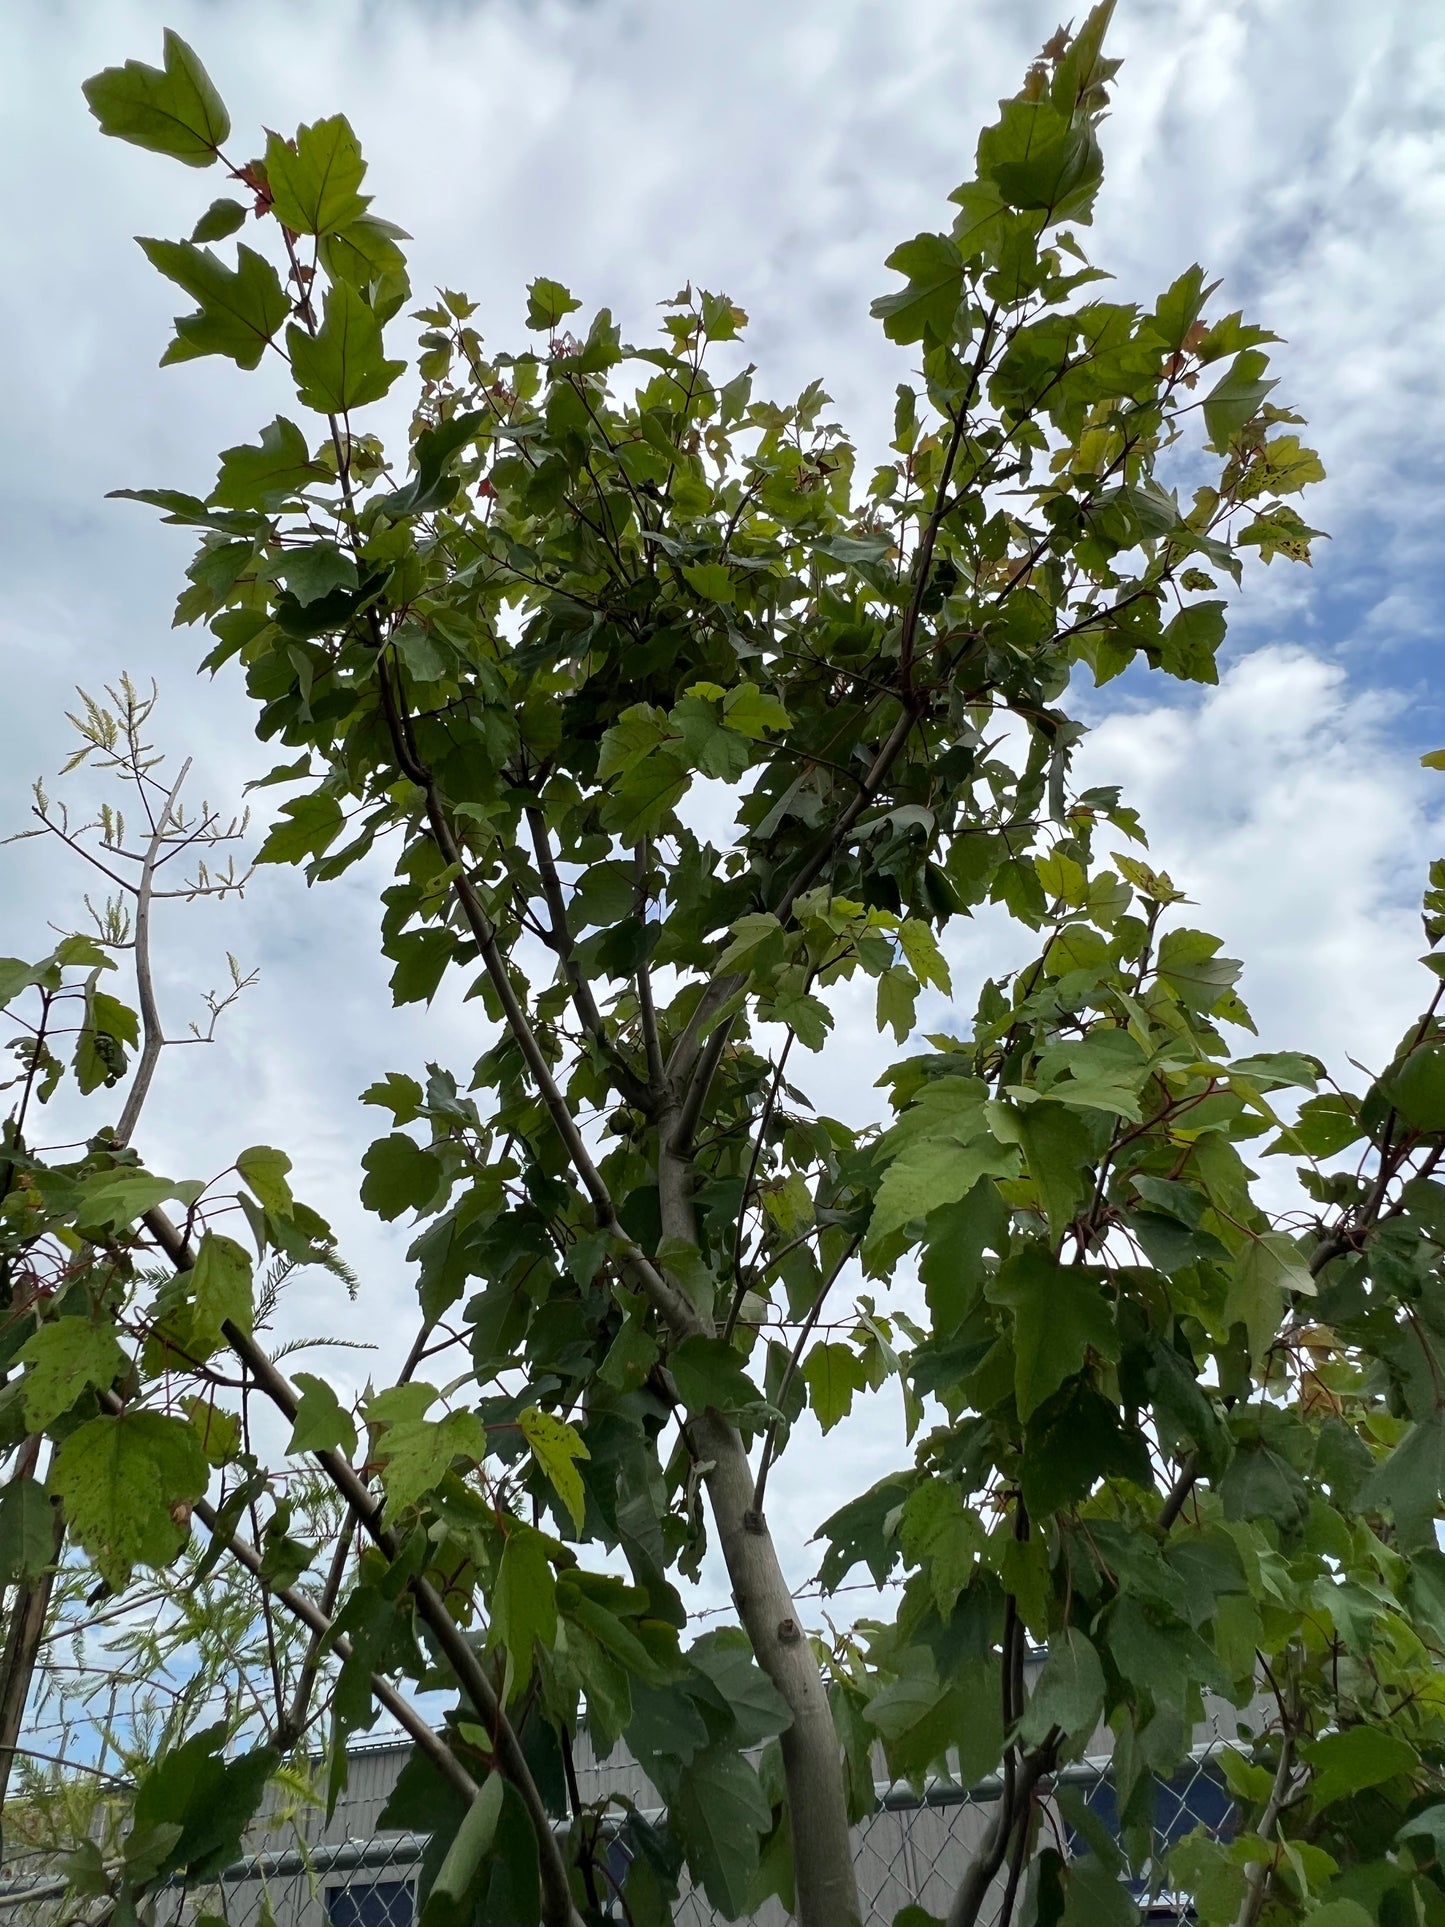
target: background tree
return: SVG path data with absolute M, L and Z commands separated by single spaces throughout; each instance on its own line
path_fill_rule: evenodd
M 655 346 L 635 348 L 548 279 L 530 286 L 531 349 L 488 355 L 461 293 L 426 307 L 407 469 L 357 422 L 406 372 L 383 338 L 409 296 L 401 231 L 371 213 L 355 134 L 335 115 L 238 160 L 221 97 L 183 42 L 86 84 L 102 129 L 235 181 L 184 240 L 141 244 L 192 302 L 163 358 L 285 359 L 310 429 L 284 416 L 224 456 L 211 496 L 133 491 L 201 535 L 177 619 L 210 625 L 209 668 L 238 664 L 292 797 L 259 852 L 321 883 L 386 852 L 380 935 L 397 1002 L 426 1002 L 458 971 L 489 1033 L 471 1072 L 393 1073 L 365 1094 L 391 1122 L 364 1159 L 363 1200 L 386 1220 L 416 1213 L 417 1334 L 398 1377 L 349 1410 L 321 1375 L 284 1374 L 261 1340 L 256 1267 L 330 1257 L 326 1223 L 292 1196 L 283 1153 L 253 1147 L 222 1180 L 171 1183 L 103 1133 L 66 1166 L 8 1134 L 10 1277 L 58 1252 L 55 1287 L 15 1298 L 9 1407 L 56 1446 L 47 1486 L 80 1550 L 113 1590 L 170 1563 L 196 1520 L 258 1622 L 304 1626 L 303 1667 L 329 1669 L 330 1796 L 344 1783 L 346 1739 L 386 1708 L 418 1743 L 391 1812 L 436 1824 L 428 1918 L 597 1919 L 605 1896 L 594 1817 L 565 1797 L 578 1718 L 604 1750 L 624 1737 L 667 1803 L 660 1827 L 628 1813 L 630 1918 L 667 1920 L 681 1862 L 728 1914 L 776 1891 L 810 1927 L 857 1918 L 847 1827 L 873 1804 L 873 1742 L 898 1776 L 1002 1774 L 994 1825 L 949 1914 L 969 1927 L 996 1877 L 1039 1918 L 1125 1917 L 1110 1864 L 1035 1850 L 1040 1788 L 1108 1722 L 1127 1856 L 1153 1865 L 1153 1788 L 1186 1754 L 1203 1690 L 1275 1707 L 1226 1768 L 1248 1821 L 1232 1845 L 1186 1840 L 1168 1868 L 1207 1921 L 1390 1908 L 1439 1915 L 1440 1379 L 1436 1346 L 1445 1065 L 1433 1004 L 1363 1098 L 1298 1054 L 1234 1056 L 1227 1034 L 1251 1026 L 1218 941 L 1175 920 L 1181 893 L 1127 849 L 1143 837 L 1119 795 L 1073 784 L 1069 680 L 1143 665 L 1208 682 L 1245 555 L 1307 559 L 1312 532 L 1288 499 L 1321 473 L 1271 393 L 1264 329 L 1206 310 L 1214 291 L 1194 267 L 1148 309 L 1099 299 L 1079 240 L 1100 182 L 1107 5 L 1053 41 L 981 141 L 948 230 L 903 243 L 877 316 L 920 363 L 922 388 L 899 387 L 892 458 L 865 479 L 816 385 L 788 408 L 754 399 L 733 302 L 683 289 Z M 904 1577 L 896 1616 L 825 1637 L 807 1628 L 770 1536 L 766 1500 L 805 1402 L 826 1429 L 890 1376 L 902 1381 L 910 1464 L 821 1524 L 825 1588 L 857 1566 Z M 132 1905 L 153 1879 L 221 1865 L 280 1756 L 312 1735 L 311 1706 L 280 1667 L 237 1758 L 217 1726 L 153 1763 L 119 1857 L 86 1876 Z M 829 1050 L 831 986 L 863 975 L 899 1045 L 886 1116 L 862 1130 L 816 1112 L 799 1085 L 804 1053 Z M 948 928 L 990 902 L 1040 936 L 1033 962 L 979 991 L 971 1034 L 915 1035 L 919 990 L 951 991 Z M 300 1536 L 272 1481 L 280 1460 L 315 1466 L 364 1549 L 354 1563 Z M 692 1639 L 672 1573 L 694 1575 L 709 1545 L 724 1561 L 739 1623 Z M 239 1432 L 208 1460 L 196 1416 L 225 1395 L 269 1403 L 291 1432 L 285 1449 Z M 1255 1201 L 1242 1144 L 1302 1161 L 1307 1213 L 1276 1220 Z M 433 1726 L 411 1696 L 441 1684 L 457 1705 Z M 1431 945 L 1445 928 L 1445 871 L 1426 902 Z M 1031 1699 L 1022 1672 L 1030 1640 L 1049 1650 Z M 219 1226 L 239 1205 L 255 1254 Z

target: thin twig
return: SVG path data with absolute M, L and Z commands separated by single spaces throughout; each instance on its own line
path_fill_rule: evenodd
M 150 920 L 155 871 L 164 838 L 181 789 L 191 768 L 191 758 L 186 759 L 160 810 L 144 856 L 136 897 L 134 944 L 136 977 L 143 1041 L 130 1088 L 116 1130 L 116 1143 L 124 1146 L 132 1140 L 165 1042 L 153 985 L 150 949 Z
M 854 1254 L 862 1236 L 861 1232 L 854 1235 L 832 1271 L 823 1283 L 802 1327 L 780 1382 L 775 1402 L 780 1408 L 797 1371 L 802 1352 L 815 1326 L 825 1300 L 832 1287 Z M 762 1514 L 768 1473 L 775 1454 L 781 1420 L 775 1418 L 769 1426 L 761 1456 L 751 1504 L 752 1513 L 760 1518 Z

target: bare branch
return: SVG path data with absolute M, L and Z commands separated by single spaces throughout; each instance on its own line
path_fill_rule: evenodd
M 136 973 L 143 1042 L 130 1088 L 116 1130 L 116 1142 L 121 1146 L 130 1143 L 144 1106 L 165 1039 L 155 997 L 150 954 L 150 921 L 155 870 L 166 830 L 192 763 L 188 757 L 168 794 L 153 827 L 136 890 L 135 933 L 134 937 Z

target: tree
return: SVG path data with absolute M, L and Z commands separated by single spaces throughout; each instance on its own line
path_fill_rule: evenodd
M 1145 667 L 1209 682 L 1246 555 L 1306 561 L 1314 534 L 1289 500 L 1322 473 L 1267 378 L 1266 330 L 1208 308 L 1216 290 L 1192 267 L 1148 310 L 1099 298 L 1080 240 L 1101 181 L 1108 4 L 1053 40 L 981 141 L 946 230 L 903 242 L 876 316 L 922 371 L 898 390 L 892 458 L 866 477 L 817 384 L 788 407 L 755 399 L 734 302 L 684 288 L 656 346 L 633 347 L 553 280 L 530 285 L 531 348 L 489 355 L 459 292 L 420 310 L 419 390 L 405 465 L 358 419 L 407 373 L 384 335 L 410 297 L 401 230 L 371 212 L 357 138 L 337 114 L 238 163 L 222 98 L 184 42 L 86 83 L 101 129 L 235 181 L 186 240 L 140 243 L 192 302 L 162 359 L 286 360 L 298 407 L 224 455 L 212 494 L 128 490 L 200 536 L 176 618 L 210 627 L 209 669 L 242 674 L 287 800 L 257 860 L 302 865 L 314 885 L 390 856 L 380 927 L 396 1002 L 428 1003 L 449 972 L 467 984 L 490 1034 L 471 1071 L 394 1072 L 365 1094 L 388 1121 L 363 1161 L 362 1200 L 386 1221 L 414 1214 L 419 1328 L 402 1374 L 352 1411 L 319 1374 L 288 1376 L 266 1349 L 256 1270 L 333 1258 L 326 1221 L 292 1195 L 284 1153 L 254 1146 L 211 1185 L 149 1174 L 123 1131 L 96 1131 L 78 1162 L 35 1150 L 24 1106 L 5 1137 L 11 1481 L 6 1548 L 22 1600 L 66 1532 L 109 1589 L 161 1584 L 195 1528 L 270 1640 L 271 1703 L 149 1760 L 122 1853 L 86 1875 L 133 1906 L 155 1880 L 223 1865 L 277 1761 L 328 1722 L 332 1798 L 350 1736 L 386 1709 L 417 1741 L 402 1800 L 437 1824 L 429 1920 L 597 1920 L 605 1897 L 596 1815 L 559 1806 L 579 1716 L 604 1748 L 625 1738 L 667 1803 L 661 1827 L 627 1813 L 629 1917 L 666 1921 L 680 1866 L 730 1915 L 776 1891 L 810 1927 L 858 1918 L 847 1828 L 873 1805 L 872 1743 L 898 1776 L 1002 1773 L 995 1823 L 948 1916 L 971 1927 L 996 1877 L 1040 1919 L 1125 1918 L 1126 1896 L 1036 1840 L 1040 1789 L 1108 1722 L 1126 1855 L 1151 1859 L 1153 1785 L 1180 1764 L 1204 1689 L 1275 1712 L 1226 1765 L 1245 1823 L 1231 1846 L 1193 1836 L 1168 1865 L 1204 1921 L 1440 1914 L 1445 1567 L 1433 1533 L 1440 1496 L 1445 1045 L 1435 999 L 1362 1097 L 1301 1054 L 1234 1052 L 1250 1021 L 1217 940 L 1176 920 L 1183 894 L 1125 846 L 1144 838 L 1123 798 L 1072 782 L 1071 677 Z M 822 1523 L 822 1585 L 901 1574 L 897 1615 L 824 1638 L 806 1626 L 770 1538 L 765 1500 L 805 1404 L 825 1430 L 891 1377 L 908 1412 L 899 1471 Z M 807 1054 L 830 1051 L 830 987 L 866 977 L 898 1045 L 886 1116 L 866 1130 L 817 1113 L 798 1082 Z M 95 987 L 106 953 L 76 941 L 3 982 L 45 1006 L 22 1051 L 27 1093 L 59 1076 L 43 1014 L 86 971 L 78 1076 L 135 1037 Z M 1030 964 L 980 988 L 970 1033 L 918 1034 L 919 994 L 952 991 L 949 930 L 988 903 L 1039 935 Z M 249 1435 L 204 1430 L 235 1382 L 291 1425 L 288 1464 L 314 1468 L 342 1511 L 337 1556 L 303 1536 Z M 711 1544 L 726 1563 L 738 1624 L 690 1640 L 678 1589 Z M 1273 1219 L 1256 1201 L 1242 1146 L 1296 1159 L 1308 1211 Z M 1425 899 L 1431 970 L 1445 925 L 1445 867 Z M 442 1683 L 457 1704 L 433 1727 L 413 1696 Z M 1022 1683 L 1027 1642 L 1049 1649 L 1032 1697 Z M 887 1296 L 918 1269 L 918 1317 Z M 35 1475 L 47 1439 L 54 1541 Z M 211 248 L 255 219 L 232 264 Z M 254 1250 L 219 1228 L 239 1204 Z

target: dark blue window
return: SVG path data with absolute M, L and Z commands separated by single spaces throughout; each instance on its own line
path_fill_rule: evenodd
M 326 1910 L 329 1927 L 412 1927 L 414 1915 L 414 1894 L 411 1882 L 394 1880 L 331 1886 L 326 1889 Z

